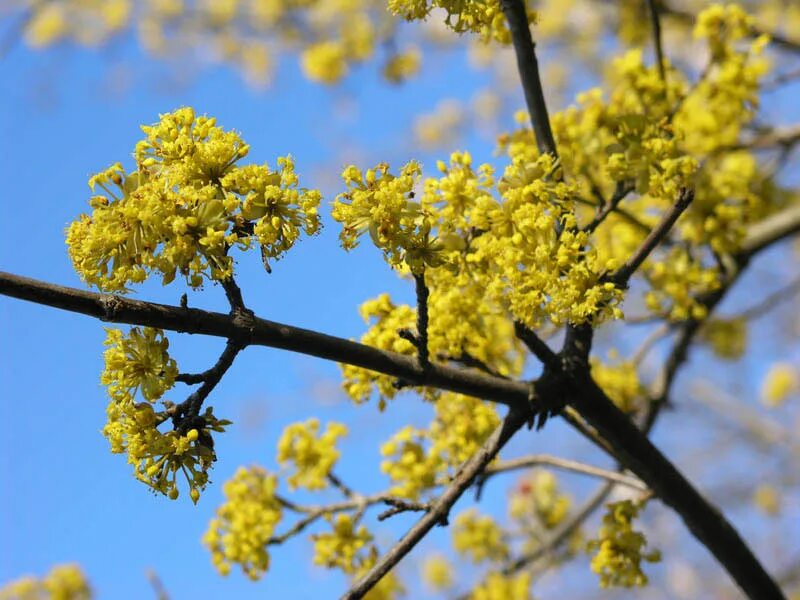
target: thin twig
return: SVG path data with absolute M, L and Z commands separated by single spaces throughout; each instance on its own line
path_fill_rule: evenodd
M 432 503 L 430 508 L 417 522 L 391 549 L 378 559 L 375 565 L 342 596 L 342 600 L 355 600 L 361 598 L 371 589 L 409 552 L 416 546 L 435 525 L 445 522 L 451 508 L 502 448 L 527 420 L 526 412 L 512 410 L 484 444 L 462 467 L 448 488 Z
M 631 185 L 618 182 L 614 193 L 611 199 L 601 207 L 592 220 L 583 227 L 581 231 L 591 233 L 613 212 L 618 211 L 618 207 L 621 201 L 635 189 Z M 645 228 L 649 231 L 645 224 Z
M 789 300 L 794 296 L 800 292 L 800 276 L 788 284 L 757 303 L 744 310 L 737 315 L 731 318 L 738 318 L 748 320 L 754 320 L 762 316 L 785 301 Z
M 655 248 L 667 235 L 672 227 L 694 198 L 694 191 L 683 188 L 679 193 L 678 198 L 675 203 L 654 228 L 630 258 L 614 273 L 608 279 L 620 287 L 625 289 L 631 277 Z
M 557 354 L 531 329 L 517 320 L 514 324 L 515 334 L 545 367 L 556 368 L 561 364 Z
M 650 16 L 653 33 L 653 38 L 655 53 L 659 74 L 661 81 L 665 86 L 665 95 L 666 93 L 666 75 L 665 60 L 662 42 L 660 19 L 658 8 L 656 4 L 656 0 L 647 0 L 648 10 Z
M 589 465 L 581 462 L 547 454 L 537 454 L 498 462 L 491 465 L 486 469 L 482 478 L 487 479 L 494 475 L 510 471 L 541 466 L 547 466 L 576 473 L 592 476 L 614 482 L 639 491 L 647 491 L 647 486 L 636 477 L 628 476 L 618 472 Z
M 544 556 L 548 555 L 572 536 L 591 515 L 597 509 L 601 506 L 614 487 L 614 483 L 606 482 L 599 487 L 587 500 L 576 513 L 563 523 L 544 541 L 534 549 L 511 562 L 503 568 L 503 573 L 507 575 L 516 573 Z
M 203 373 L 203 385 L 195 391 L 183 402 L 177 406 L 173 418 L 173 423 L 179 428 L 186 417 L 197 416 L 204 401 L 219 382 L 223 376 L 232 365 L 237 355 L 244 347 L 241 342 L 229 338 L 223 351 L 214 366 Z

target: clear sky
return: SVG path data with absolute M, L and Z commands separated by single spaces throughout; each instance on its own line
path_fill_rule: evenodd
M 345 588 L 341 576 L 311 566 L 308 540 L 302 537 L 273 550 L 271 571 L 255 585 L 235 571 L 228 579 L 217 576 L 199 540 L 221 498 L 221 485 L 239 465 L 257 463 L 273 469 L 276 441 L 285 424 L 313 416 L 347 423 L 353 431 L 343 444 L 342 479 L 368 492 L 387 485 L 378 470 L 380 442 L 406 423 L 426 424 L 430 410 L 411 397 L 401 397 L 381 416 L 373 404 L 356 408 L 338 392 L 338 367 L 319 360 L 269 349 L 252 348 L 243 353 L 209 400 L 217 415 L 235 421 L 229 432 L 217 437 L 217 460 L 211 483 L 195 508 L 185 496 L 175 502 L 155 496 L 133 478 L 123 456 L 112 455 L 101 433 L 107 400 L 99 381 L 102 362 L 103 325 L 93 319 L 0 297 L 0 561 L 0 584 L 26 573 L 41 575 L 56 563 L 79 562 L 101 598 L 152 598 L 145 571 L 154 568 L 174 599 L 333 597 Z M 370 65 L 333 91 L 307 83 L 290 60 L 282 66 L 270 90 L 256 91 L 225 67 L 202 70 L 186 84 L 176 85 L 162 68 L 141 57 L 133 46 L 121 43 L 110 57 L 76 49 L 39 54 L 18 46 L 0 63 L 0 207 L 0 266 L 1 270 L 82 288 L 70 264 L 64 243 L 64 227 L 88 207 L 87 177 L 117 161 L 131 168 L 130 155 L 140 135 L 139 125 L 154 122 L 160 114 L 187 104 L 218 119 L 220 126 L 239 130 L 252 149 L 248 160 L 275 163 L 276 156 L 293 153 L 303 186 L 322 188 L 327 203 L 338 190 L 335 180 L 346 160 L 369 166 L 386 159 L 394 164 L 411 158 L 408 131 L 413 114 L 431 110 L 446 95 L 468 99 L 482 82 L 458 51 L 427 65 L 415 84 L 393 88 L 378 81 Z M 260 316 L 345 337 L 357 337 L 365 330 L 355 308 L 362 301 L 387 290 L 400 301 L 411 301 L 411 286 L 397 279 L 369 245 L 347 255 L 338 248 L 336 226 L 326 213 L 323 234 L 303 241 L 266 276 L 255 253 L 240 255 L 237 267 L 246 302 Z M 182 371 L 195 372 L 212 365 L 224 341 L 171 334 L 171 351 Z M 518 445 L 532 452 L 581 445 L 559 422 Z M 436 531 L 424 549 L 402 565 L 404 578 L 419 597 L 415 573 L 425 551 L 446 548 L 444 531 Z M 144 285 L 134 297 L 176 304 L 185 289 L 177 283 L 164 290 L 157 285 Z M 209 285 L 202 293 L 190 293 L 190 305 L 227 311 L 222 289 Z M 477 136 L 461 142 L 479 160 L 492 159 L 493 144 Z M 385 526 L 384 549 L 414 518 L 402 515 Z M 512 478 L 487 491 L 486 506 L 499 507 Z M 180 400 L 187 388 L 178 385 L 170 396 Z

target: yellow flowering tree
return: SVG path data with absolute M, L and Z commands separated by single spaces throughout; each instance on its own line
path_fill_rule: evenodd
M 339 363 L 349 411 L 377 410 L 387 420 L 393 405 L 411 396 L 428 410 L 430 421 L 393 423 L 393 434 L 373 452 L 386 485 L 375 492 L 341 476 L 340 465 L 364 460 L 345 451 L 359 427 L 313 417 L 287 425 L 275 443 L 274 469 L 251 463 L 220 485 L 223 498 L 201 540 L 221 576 L 238 570 L 254 581 L 268 576 L 275 547 L 306 537 L 316 566 L 339 571 L 348 583 L 343 598 L 395 599 L 418 590 L 398 565 L 437 527 L 451 527 L 447 554 L 438 548 L 420 569 L 430 590 L 476 599 L 530 599 L 541 574 L 587 560 L 601 588 L 647 586 L 649 564 L 671 557 L 645 507 L 655 499 L 676 513 L 748 598 L 784 598 L 776 568 L 648 436 L 666 408 L 678 404 L 675 382 L 693 347 L 706 345 L 719 360 L 736 361 L 751 357 L 750 323 L 799 291 L 796 281 L 741 311 L 717 314 L 759 255 L 800 232 L 800 189 L 784 172 L 800 139 L 800 128 L 759 112 L 763 94 L 800 80 L 796 72 L 772 74 L 800 49 L 800 41 L 783 32 L 800 19 L 793 7 L 779 23 L 773 2 L 758 5 L 643 2 L 471 0 L 149 2 L 62 0 L 18 3 L 20 40 L 36 48 L 67 44 L 102 45 L 128 31 L 152 55 L 179 54 L 206 44 L 214 56 L 263 81 L 277 52 L 296 52 L 299 70 L 313 82 L 333 86 L 379 54 L 385 80 L 400 84 L 416 73 L 443 39 L 467 45 L 471 61 L 480 67 L 514 60 L 525 103 L 496 137 L 496 159 L 475 160 L 477 153 L 454 149 L 430 166 L 419 157 L 397 163 L 353 157 L 332 171 L 338 188 L 326 201 L 289 153 L 258 165 L 243 134 L 186 105 L 153 117 L 125 158 L 90 177 L 88 207 L 65 229 L 69 259 L 89 292 L 0 272 L 0 293 L 130 327 L 107 329 L 101 379 L 109 399 L 103 432 L 114 454 L 124 454 L 137 480 L 163 499 L 198 503 L 210 484 L 221 438 L 237 423 L 217 416 L 214 392 L 241 353 L 256 345 L 292 351 Z M 245 263 L 254 257 L 267 273 L 284 266 L 277 261 L 320 231 L 328 207 L 342 250 L 371 249 L 412 291 L 410 303 L 384 292 L 360 305 L 365 330 L 358 342 L 265 319 L 249 308 Z M 743 430 L 742 450 L 772 442 L 797 451 L 796 437 L 767 411 L 797 416 L 800 366 L 784 356 L 763 366 L 757 405 L 745 406 L 711 386 L 693 391 L 697 405 L 722 412 Z M 420 154 L 450 142 L 457 129 L 479 128 L 506 108 L 508 89 L 464 103 L 445 101 L 410 127 Z M 606 67 L 562 109 L 554 111 L 533 41 L 565 44 L 563 64 Z M 43 578 L 23 577 L 0 590 L 0 598 L 90 598 L 92 591 L 78 567 L 62 565 Z M 612 469 L 546 452 L 528 453 L 559 418 L 616 465 Z M 224 313 L 189 306 L 186 293 L 178 306 L 135 300 L 126 295 L 150 280 L 191 293 L 219 286 L 228 302 Z M 219 337 L 227 343 L 218 358 L 201 373 L 185 372 L 169 343 L 182 333 Z M 782 511 L 779 485 L 756 477 L 742 495 L 772 518 Z M 495 480 L 520 471 L 503 501 L 455 512 L 455 504 L 471 489 L 477 502 L 496 489 Z M 601 479 L 601 487 L 579 504 L 568 474 Z M 414 521 L 397 540 L 380 528 L 413 515 Z M 585 28 L 576 42 L 574 16 L 582 14 Z M 178 384 L 197 387 L 182 396 Z

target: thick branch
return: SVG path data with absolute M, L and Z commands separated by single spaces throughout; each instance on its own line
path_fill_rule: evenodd
M 539 72 L 538 63 L 528 21 L 524 0 L 501 0 L 501 5 L 510 29 L 527 106 L 535 134 L 538 148 L 541 154 L 549 153 L 556 159 L 558 155 L 550 123 Z
M 192 308 L 184 308 L 107 295 L 56 285 L 6 273 L 0 271 L 0 294 L 92 316 L 104 321 L 150 326 L 175 331 L 241 340 L 246 344 L 282 349 L 357 366 L 408 381 L 413 385 L 427 385 L 521 408 L 528 406 L 529 385 L 462 369 L 433 364 L 423 370 L 415 358 L 374 348 L 352 341 L 255 317 L 248 321 L 229 315 Z
M 90 315 L 103 320 L 153 326 L 171 330 L 218 336 L 238 340 L 248 344 L 270 346 L 346 363 L 408 380 L 417 385 L 429 385 L 510 405 L 516 420 L 526 421 L 530 415 L 529 397 L 530 385 L 437 365 L 422 369 L 413 358 L 373 348 L 346 340 L 253 317 L 246 321 L 230 315 L 145 302 L 62 287 L 0 272 L 0 294 L 14 297 Z M 591 379 L 586 369 L 578 369 L 568 375 L 554 371 L 555 380 L 537 385 L 537 400 L 541 399 L 544 406 L 566 401 L 610 444 L 614 456 L 679 513 L 692 531 L 708 548 L 748 594 L 755 598 L 782 598 L 779 591 L 744 542 L 720 513 L 707 502 L 644 435 L 620 412 Z
M 434 526 L 446 520 L 451 508 L 475 480 L 502 448 L 527 420 L 527 412 L 511 410 L 503 422 L 492 434 L 480 450 L 464 464 L 448 488 L 431 506 L 430 510 L 385 554 L 379 559 L 375 565 L 342 596 L 342 600 L 354 600 L 362 597 L 412 549 L 417 545 Z

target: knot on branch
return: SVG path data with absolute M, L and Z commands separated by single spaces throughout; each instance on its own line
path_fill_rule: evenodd
M 119 297 L 115 295 L 103 295 L 100 300 L 103 308 L 103 314 L 99 317 L 101 321 L 106 321 L 113 322 L 117 320 L 118 314 L 125 302 Z

